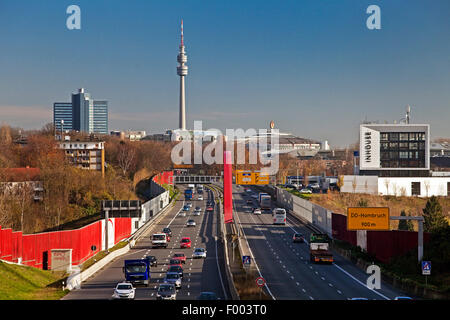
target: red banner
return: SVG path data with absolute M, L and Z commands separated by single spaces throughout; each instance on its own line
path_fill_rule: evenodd
M 224 151 L 224 177 L 223 181 L 224 189 L 224 219 L 225 223 L 232 223 L 233 221 L 232 195 L 232 168 L 231 151 Z

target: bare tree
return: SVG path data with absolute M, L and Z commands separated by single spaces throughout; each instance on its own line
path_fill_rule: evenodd
M 118 163 L 120 168 L 122 169 L 123 175 L 126 175 L 129 170 L 134 166 L 136 165 L 136 149 L 130 144 L 128 144 L 121 142 L 119 148 L 117 158 Z

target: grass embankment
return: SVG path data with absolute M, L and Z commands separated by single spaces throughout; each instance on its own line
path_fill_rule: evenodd
M 63 297 L 68 291 L 62 291 L 62 282 L 66 275 L 62 272 L 56 272 L 41 270 L 33 267 L 21 266 L 0 262 L 0 300 L 57 300 Z

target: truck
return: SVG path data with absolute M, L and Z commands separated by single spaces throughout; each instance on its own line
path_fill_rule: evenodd
M 156 248 L 161 247 L 167 248 L 168 243 L 167 234 L 165 233 L 154 233 L 151 238 L 152 244 L 152 248 Z
M 260 195 L 259 200 L 259 202 L 261 210 L 270 210 L 271 208 L 271 196 L 267 194 L 262 194 L 264 195 Z
M 310 234 L 310 261 L 313 263 L 325 262 L 326 263 L 333 263 L 333 254 L 329 251 L 329 247 L 330 239 L 327 234 L 315 233 Z
M 134 259 L 132 260 L 125 260 L 123 270 L 125 276 L 125 280 L 133 284 L 143 284 L 148 287 L 150 284 L 151 273 L 150 272 L 150 261 L 146 259 Z
M 195 185 L 193 184 L 189 184 L 188 187 L 188 189 L 191 189 L 193 194 L 195 193 Z
M 192 200 L 192 196 L 193 194 L 192 189 L 186 189 L 185 192 L 185 200 Z

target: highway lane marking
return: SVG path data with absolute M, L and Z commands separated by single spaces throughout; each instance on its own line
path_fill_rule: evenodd
M 302 290 L 305 294 L 306 292 L 306 290 L 302 288 Z
M 297 281 L 296 284 L 298 287 L 300 285 Z
M 331 283 L 327 284 L 331 287 L 333 287 L 333 285 Z
M 378 292 L 373 289 L 368 288 L 366 284 L 363 283 L 346 271 L 345 270 L 334 263 L 332 264 L 339 269 L 341 271 L 347 275 L 358 283 L 367 289 L 377 294 L 387 300 L 391 300 L 389 298 L 382 294 Z
M 343 293 L 339 290 L 336 291 L 340 294 L 341 294 Z
M 310 296 L 309 295 L 310 300 L 314 300 L 314 298 Z
M 323 277 L 320 278 L 324 281 L 325 281 L 325 278 Z

